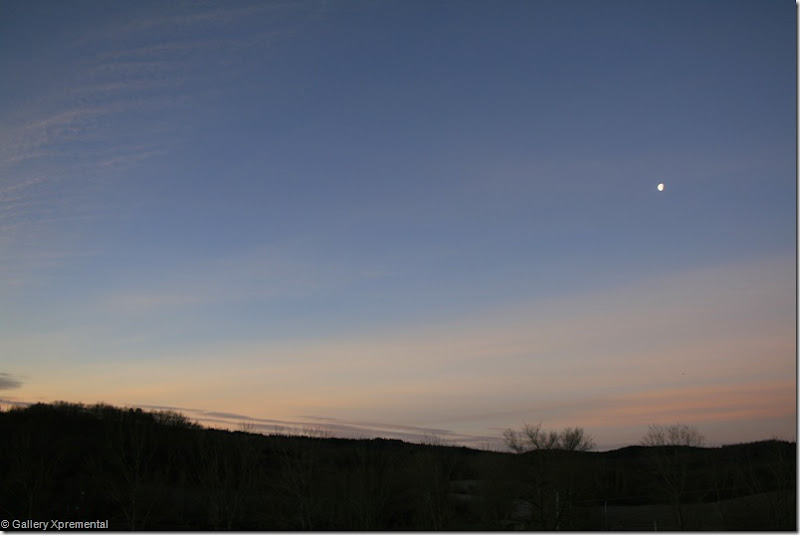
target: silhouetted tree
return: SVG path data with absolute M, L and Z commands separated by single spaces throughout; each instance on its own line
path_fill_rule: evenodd
M 544 431 L 540 423 L 535 425 L 525 424 L 520 432 L 512 429 L 506 429 L 503 434 L 506 444 L 512 452 L 519 453 L 541 450 L 590 451 L 596 447 L 595 440 L 580 427 L 568 427 L 560 432 L 555 430 Z
M 661 425 L 657 424 L 653 424 L 648 427 L 648 431 L 641 440 L 640 444 L 644 446 L 676 446 L 701 447 L 705 442 L 705 438 L 695 427 L 684 424 Z
M 296 521 L 293 525 L 295 529 L 314 530 L 318 496 L 317 490 L 314 483 L 314 479 L 319 468 L 319 456 L 315 450 L 314 445 L 302 439 L 298 439 L 286 444 L 287 448 L 281 451 L 282 469 L 279 476 L 283 491 L 290 499 L 290 504 L 294 510 Z
M 662 425 L 654 424 L 649 426 L 648 431 L 641 440 L 641 445 L 649 447 L 652 468 L 660 485 L 671 505 L 678 528 L 682 530 L 686 528 L 684 505 L 687 482 L 689 455 L 687 449 L 702 446 L 705 440 L 704 436 L 694 427 L 684 424 Z
M 23 426 L 18 427 L 14 433 L 9 433 L 6 437 L 10 444 L 5 454 L 9 463 L 8 478 L 12 484 L 10 490 L 24 500 L 24 509 L 18 510 L 15 516 L 34 518 L 35 514 L 48 504 L 51 496 L 54 476 L 56 468 L 59 462 L 60 452 L 51 450 L 46 438 L 35 425 L 33 421 L 29 421 Z
M 595 448 L 595 441 L 584 429 L 577 427 L 568 427 L 561 431 L 553 430 L 543 430 L 541 424 L 534 425 L 525 424 L 520 432 L 508 428 L 504 433 L 504 438 L 508 447 L 515 453 L 526 454 L 523 460 L 526 472 L 526 495 L 531 511 L 531 527 L 535 529 L 553 530 L 562 528 L 567 520 L 575 497 L 582 492 L 587 483 L 574 469 L 578 460 L 561 455 L 568 452 L 586 452 Z
M 421 515 L 418 519 L 419 527 L 423 529 L 441 530 L 446 529 L 451 519 L 452 511 L 447 496 L 450 481 L 455 465 L 456 460 L 450 448 L 427 447 L 415 453 L 415 479 L 417 486 L 415 493 L 419 501 Z
M 761 516 L 761 529 L 790 530 L 796 529 L 796 448 L 789 443 L 775 439 L 759 443 L 757 447 L 749 447 L 742 452 L 738 464 L 741 480 L 748 491 L 759 498 L 755 510 L 751 512 L 753 516 Z
M 88 468 L 96 480 L 101 483 L 105 491 L 121 509 L 129 530 L 141 529 L 145 526 L 153 503 L 154 497 L 147 487 L 147 480 L 152 473 L 152 462 L 155 452 L 154 433 L 152 417 L 140 409 L 124 411 L 101 409 L 108 418 L 106 439 L 102 455 L 98 458 L 87 460 Z

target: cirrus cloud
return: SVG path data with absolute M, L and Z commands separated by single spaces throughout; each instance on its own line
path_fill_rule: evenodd
M 16 378 L 11 374 L 3 372 L 0 372 L 0 390 L 6 390 L 18 388 L 22 387 L 22 382 Z

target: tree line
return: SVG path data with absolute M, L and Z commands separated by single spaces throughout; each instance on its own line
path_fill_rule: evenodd
M 204 428 L 177 413 L 62 403 L 42 404 L 0 412 L 0 515 L 6 518 L 108 519 L 111 529 L 160 530 L 182 529 L 201 530 L 469 530 L 536 529 L 595 530 L 616 527 L 608 512 L 613 509 L 626 524 L 631 505 L 651 505 L 669 512 L 669 518 L 659 519 L 660 529 L 701 529 L 712 515 L 717 529 L 795 529 L 795 443 L 776 441 L 712 448 L 674 443 L 674 437 L 697 437 L 690 429 L 650 428 L 650 443 L 608 452 L 594 452 L 594 439 L 577 427 L 552 433 L 535 424 L 505 435 L 513 452 L 481 451 L 463 447 L 407 443 L 398 440 L 269 435 Z

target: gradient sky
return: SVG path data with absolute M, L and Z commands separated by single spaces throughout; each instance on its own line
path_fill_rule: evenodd
M 247 420 L 259 429 L 327 428 L 339 436 L 438 437 L 456 444 L 488 445 L 507 428 L 541 422 L 545 428 L 583 425 L 604 449 L 638 442 L 650 423 L 695 424 L 712 445 L 777 437 L 796 440 L 796 5 L 789 1 L 532 1 L 138 2 L 6 0 L 0 3 L 0 396 L 5 404 L 57 400 L 177 409 L 208 423 L 235 426 Z

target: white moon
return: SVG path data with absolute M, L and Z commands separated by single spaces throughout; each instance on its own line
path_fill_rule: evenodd
M 659 183 L 657 187 L 658 191 L 663 191 L 664 189 L 664 185 L 663 183 Z

